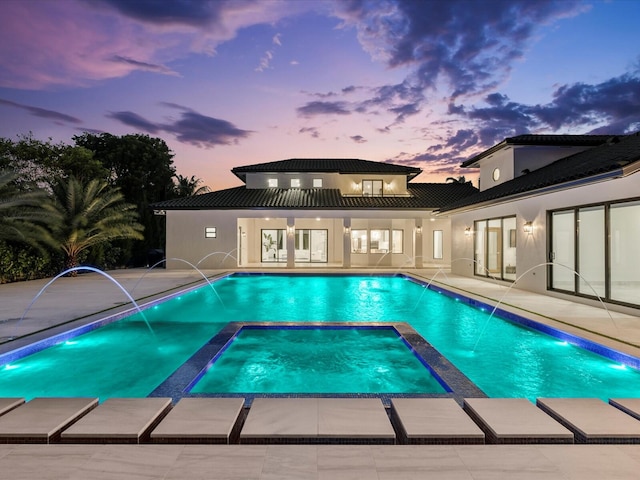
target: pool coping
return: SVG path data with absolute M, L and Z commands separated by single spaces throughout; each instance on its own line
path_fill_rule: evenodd
M 246 405 L 250 405 L 254 398 L 380 398 L 385 406 L 389 406 L 391 398 L 453 398 L 461 405 L 464 398 L 486 397 L 486 394 L 406 322 L 234 322 L 230 322 L 155 389 L 150 393 L 148 397 L 171 397 L 176 401 L 182 398 L 197 398 L 240 397 L 245 398 Z M 255 393 L 247 392 L 225 393 L 192 393 L 190 390 L 202 376 L 208 368 L 230 345 L 243 328 L 269 328 L 275 329 L 298 328 L 388 328 L 393 329 L 409 349 L 440 383 L 448 391 L 444 393 L 282 393 Z

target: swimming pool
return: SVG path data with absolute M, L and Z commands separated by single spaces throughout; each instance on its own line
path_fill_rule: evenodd
M 516 323 L 489 317 L 489 313 L 432 290 L 403 276 L 371 276 L 239 275 L 235 274 L 214 282 L 215 293 L 207 284 L 144 310 L 153 334 L 141 316 L 136 314 L 79 336 L 71 338 L 40 352 L 21 358 L 16 355 L 3 356 L 7 364 L 0 368 L 0 396 L 97 396 L 101 398 L 147 396 L 229 323 L 238 321 L 247 322 L 406 322 L 490 397 L 598 397 L 640 397 L 640 372 L 573 345 L 571 339 L 549 336 Z

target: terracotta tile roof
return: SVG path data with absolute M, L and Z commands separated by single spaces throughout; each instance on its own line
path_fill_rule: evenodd
M 245 181 L 247 173 L 272 172 L 307 173 L 338 173 L 345 174 L 354 173 L 359 174 L 364 173 L 387 174 L 402 174 L 406 175 L 411 179 L 421 173 L 421 169 L 414 167 L 410 167 L 388 163 L 357 159 L 319 158 L 296 158 L 290 159 L 258 164 L 236 167 L 231 171 L 242 180 Z
M 154 209 L 170 210 L 221 209 L 252 209 L 259 208 L 282 209 L 423 209 L 430 210 L 440 208 L 446 204 L 476 193 L 477 189 L 469 183 L 463 184 L 452 183 L 442 184 L 418 184 L 408 185 L 409 195 L 405 196 L 366 197 L 360 196 L 342 196 L 339 189 L 248 189 L 244 186 L 161 202 L 150 205 Z
M 482 159 L 509 145 L 554 146 L 577 146 L 594 147 L 604 143 L 615 137 L 614 135 L 546 135 L 524 134 L 517 136 L 508 138 L 490 148 L 462 163 L 461 167 L 468 167 L 472 166 Z
M 479 193 L 452 202 L 443 207 L 440 211 L 444 212 L 509 198 L 528 194 L 541 193 L 549 189 L 557 189 L 581 183 L 587 183 L 607 177 L 612 177 L 622 174 L 623 168 L 640 161 L 640 132 L 628 136 L 610 137 L 608 142 L 592 148 L 558 160 L 548 165 Z

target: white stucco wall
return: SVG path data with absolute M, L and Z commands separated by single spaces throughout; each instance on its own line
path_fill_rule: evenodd
M 407 175 L 391 174 L 386 175 L 374 174 L 366 175 L 360 174 L 316 173 L 305 173 L 273 172 L 271 173 L 248 173 L 246 176 L 246 185 L 248 189 L 261 189 L 268 188 L 268 179 L 278 179 L 278 188 L 289 189 L 291 183 L 291 179 L 295 178 L 300 180 L 300 188 L 305 189 L 313 188 L 313 179 L 322 179 L 323 183 L 322 188 L 339 189 L 343 195 L 362 195 L 362 180 L 383 180 L 383 195 L 403 195 L 407 194 Z
M 329 211 L 325 210 L 184 210 L 180 211 L 167 211 L 167 268 L 179 269 L 190 268 L 186 261 L 204 268 L 232 268 L 261 262 L 261 229 L 286 229 L 293 225 L 297 229 L 326 229 L 328 233 L 328 254 L 327 263 L 342 265 L 346 248 L 350 245 L 348 236 L 345 240 L 344 224 L 353 229 L 374 229 L 403 230 L 403 254 L 350 254 L 350 266 L 412 267 L 417 255 L 424 266 L 448 265 L 450 258 L 451 232 L 449 219 L 443 218 L 433 219 L 430 211 L 364 210 Z M 433 259 L 433 230 L 443 230 L 443 259 Z M 205 238 L 204 227 L 216 227 L 217 238 Z M 423 231 L 418 235 L 416 228 L 420 224 Z
M 615 179 L 556 192 L 451 215 L 452 243 L 451 266 L 452 273 L 467 276 L 474 276 L 474 235 L 466 236 L 464 232 L 467 227 L 474 228 L 474 221 L 516 215 L 517 255 L 517 287 L 523 289 L 561 297 L 565 295 L 547 291 L 547 267 L 538 265 L 547 263 L 547 211 L 613 201 L 637 198 L 640 193 L 640 172 L 629 177 Z M 534 231 L 532 235 L 525 234 L 522 227 L 527 220 L 533 222 Z M 590 300 L 571 297 L 575 302 L 594 303 Z M 624 312 L 624 307 L 611 307 Z

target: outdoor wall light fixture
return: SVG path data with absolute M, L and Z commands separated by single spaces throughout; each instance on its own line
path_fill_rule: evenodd
M 421 226 L 417 226 L 416 228 L 416 232 L 417 234 L 421 234 L 422 232 L 422 228 Z
M 472 231 L 471 227 L 466 227 L 465 230 L 465 235 L 467 236 L 471 236 L 473 232 Z
M 293 235 L 295 231 L 295 227 L 293 226 L 288 226 L 287 229 L 287 231 L 289 235 Z
M 345 235 L 349 235 L 351 229 L 349 228 L 351 227 L 346 226 L 348 227 L 344 227 L 344 233 Z
M 532 235 L 533 233 L 533 223 L 530 221 L 524 223 L 523 228 L 524 232 L 528 234 L 528 235 Z

